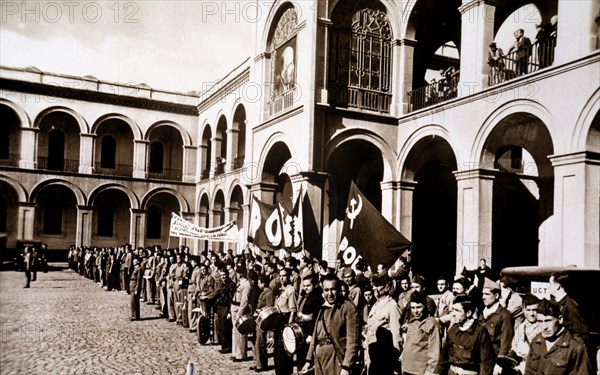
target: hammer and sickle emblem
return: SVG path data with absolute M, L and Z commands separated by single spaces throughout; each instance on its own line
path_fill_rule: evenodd
M 358 195 L 358 202 L 353 198 L 351 199 L 350 204 L 346 211 L 347 215 L 347 216 L 350 220 L 350 230 L 351 228 L 352 230 L 354 221 L 361 211 L 362 209 L 362 199 L 360 195 Z M 357 203 L 358 203 L 358 207 L 355 207 Z

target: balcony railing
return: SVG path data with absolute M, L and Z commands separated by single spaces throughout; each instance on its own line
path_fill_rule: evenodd
M 338 106 L 369 110 L 384 113 L 389 113 L 392 97 L 392 95 L 387 93 L 350 86 L 343 86 L 332 84 L 331 89 L 331 103 Z
M 98 175 L 119 176 L 126 176 L 131 177 L 133 173 L 133 165 L 129 164 L 115 164 L 114 168 L 102 167 L 100 162 L 95 163 L 95 168 L 94 173 Z
M 79 160 L 68 159 L 56 160 L 51 160 L 47 157 L 38 157 L 37 162 L 37 169 L 44 170 L 48 170 L 68 172 L 79 172 Z
M 9 154 L 7 158 L 0 158 L 0 166 L 11 167 L 18 167 L 19 165 L 20 154 Z
M 163 168 L 162 172 L 148 172 L 148 178 L 175 181 L 180 181 L 182 178 L 182 170 L 180 169 L 165 169 Z
M 201 179 L 208 179 L 210 175 L 210 170 L 208 169 L 204 169 L 203 171 L 202 169 L 201 175 Z
M 245 159 L 245 155 L 241 155 L 235 158 L 234 157 L 233 169 L 239 169 L 243 167 Z
M 276 97 L 269 103 L 269 113 L 271 116 L 283 111 L 284 110 L 293 106 L 296 100 L 297 91 L 296 87 L 293 88 Z
M 452 99 L 457 97 L 458 91 L 459 75 L 458 73 L 448 78 L 443 78 L 438 81 L 435 81 L 427 85 L 414 90 L 408 93 L 410 101 L 410 111 L 414 111 L 433 105 Z
M 490 69 L 488 85 L 492 86 L 539 70 L 552 65 L 554 61 L 554 57 L 556 42 L 554 39 L 546 39 L 542 41 L 534 43 L 528 54 L 521 51 L 513 51 L 503 57 L 500 62 L 490 65 Z

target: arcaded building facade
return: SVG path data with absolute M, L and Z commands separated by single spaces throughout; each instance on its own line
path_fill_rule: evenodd
M 25 69 L 2 67 L 0 78 L 2 122 L 0 152 L 0 232 L 6 232 L 8 247 L 23 239 L 39 239 L 58 250 L 71 244 L 104 246 L 128 242 L 136 246 L 185 244 L 197 251 L 227 245 L 168 237 L 170 212 L 178 212 L 198 225 L 212 227 L 236 219 L 243 234 L 250 222 L 249 203 L 252 196 L 290 208 L 300 194 L 303 198 L 306 250 L 327 260 L 335 259 L 352 179 L 381 213 L 413 243 L 413 268 L 429 278 L 474 267 L 484 257 L 495 271 L 513 265 L 572 265 L 600 268 L 600 59 L 598 29 L 600 5 L 597 1 L 433 1 L 274 1 L 268 8 L 258 7 L 251 35 L 252 55 L 207 91 L 196 95 L 160 91 L 144 86 L 122 86 L 88 77 L 78 78 Z M 490 63 L 489 43 L 499 40 L 500 31 L 524 10 L 535 11 L 546 25 L 556 14 L 559 24 L 548 26 L 548 37 L 540 40 L 529 34 L 533 46 L 525 57 L 517 51 L 505 51 L 502 65 Z

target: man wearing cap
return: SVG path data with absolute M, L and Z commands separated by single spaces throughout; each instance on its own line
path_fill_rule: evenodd
M 291 282 L 291 271 L 286 268 L 282 268 L 279 272 L 279 279 L 281 283 L 281 290 L 275 301 L 274 305 L 279 308 L 281 314 L 281 318 L 274 329 L 274 355 L 275 369 L 277 374 L 292 374 L 293 363 L 292 359 L 284 349 L 282 337 L 282 332 L 285 324 L 294 322 L 297 311 L 297 299 L 295 290 Z
M 396 302 L 390 295 L 390 286 L 391 280 L 386 272 L 372 277 L 373 288 L 377 297 L 377 301 L 372 308 L 368 317 L 366 335 L 363 345 L 365 352 L 365 364 L 368 368 L 368 374 L 373 375 L 388 374 L 392 375 L 397 365 L 401 347 L 401 333 L 400 320 L 401 316 L 399 308 Z
M 354 270 L 349 267 L 345 267 L 343 273 L 343 278 L 348 286 L 348 299 L 355 304 L 356 308 L 360 311 L 362 304 L 363 299 L 361 290 L 358 286 L 356 282 L 356 275 Z
M 460 295 L 456 297 L 452 306 L 452 312 L 454 324 L 448 329 L 446 341 L 443 346 L 441 357 L 435 372 L 437 374 L 462 375 L 490 375 L 493 373 L 495 358 L 494 350 L 488 333 L 486 329 L 478 324 L 474 317 L 475 307 L 470 297 L 465 295 Z
M 187 301 L 188 303 L 188 310 L 189 332 L 195 332 L 198 326 L 198 313 L 193 311 L 198 303 L 197 298 L 198 285 L 200 278 L 200 267 L 198 267 L 198 257 L 192 256 L 190 260 L 192 270 L 187 291 L 188 293 Z
M 512 322 L 511 314 L 503 307 L 499 304 L 500 294 L 500 284 L 485 277 L 482 293 L 482 299 L 485 307 L 479 317 L 480 324 L 486 328 L 491 339 L 494 349 L 496 357 L 499 355 L 506 356 L 509 354 L 514 333 Z
M 488 55 L 488 64 L 490 68 L 491 78 L 491 82 L 494 84 L 501 83 L 504 79 L 504 65 L 505 67 L 504 58 L 504 54 L 502 49 L 497 47 L 496 43 L 492 42 L 489 46 Z
M 412 311 L 412 319 L 408 324 L 404 330 L 403 334 L 404 340 L 404 345 L 401 356 L 402 369 L 403 375 L 411 375 L 434 374 L 439 361 L 442 345 L 442 328 L 436 319 L 430 315 L 427 309 L 427 303 L 426 296 L 420 292 L 412 292 L 410 299 L 410 307 Z
M 319 289 L 317 289 L 317 276 L 313 274 L 311 275 L 307 275 L 302 281 L 302 291 L 298 305 L 298 312 L 296 317 L 296 321 L 301 328 L 305 338 L 309 338 L 313 334 L 315 321 L 316 316 L 324 301 Z M 304 365 L 308 348 L 306 344 L 296 350 L 296 356 L 298 367 L 299 369 Z
M 557 303 L 543 299 L 538 305 L 537 314 L 537 319 L 541 327 L 541 331 L 532 341 L 526 364 L 525 375 L 557 374 L 582 375 L 587 375 L 592 374 L 592 368 L 585 345 L 581 339 L 573 335 L 560 322 L 562 317 L 560 307 Z
M 140 319 L 140 296 L 142 288 L 143 278 L 140 263 L 138 258 L 134 256 L 133 261 L 133 270 L 131 274 L 129 288 L 131 296 L 131 315 L 130 320 L 134 321 Z
M 313 365 L 315 375 L 349 375 L 353 365 L 358 361 L 360 345 L 359 319 L 357 310 L 352 302 L 339 298 L 339 281 L 334 274 L 325 274 L 321 280 L 322 284 L 324 303 L 317 315 L 313 335 L 313 339 L 310 344 L 303 372 L 307 372 Z

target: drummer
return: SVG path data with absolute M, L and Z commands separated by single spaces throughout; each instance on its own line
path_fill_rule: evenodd
M 293 362 L 292 357 L 288 355 L 284 349 L 282 337 L 282 332 L 285 324 L 294 322 L 297 310 L 297 299 L 295 290 L 291 282 L 291 271 L 286 268 L 282 268 L 279 272 L 279 277 L 281 284 L 280 294 L 275 301 L 275 306 L 279 308 L 281 316 L 274 329 L 274 340 L 275 346 L 274 357 L 276 374 L 292 374 L 293 366 Z
M 317 276 L 311 273 L 304 276 L 302 280 L 302 290 L 299 302 L 298 313 L 296 320 L 300 327 L 306 339 L 306 344 L 296 349 L 296 355 L 297 367 L 301 368 L 304 366 L 308 348 L 314 328 L 315 319 L 321 306 L 324 302 L 321 291 L 317 286 Z
M 256 372 L 267 371 L 268 364 L 266 334 L 268 332 L 262 331 L 257 325 L 256 330 L 256 339 L 254 347 L 254 352 L 255 366 L 251 367 L 250 369 Z M 270 279 L 268 275 L 262 273 L 258 280 L 258 285 L 261 291 L 258 301 L 256 311 L 254 315 L 255 319 L 263 308 L 274 306 L 274 297 L 272 289 L 269 286 Z

